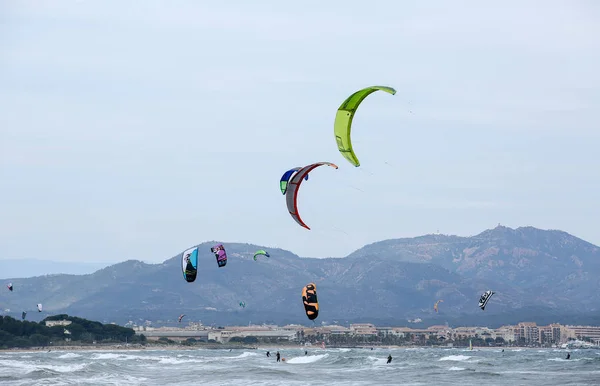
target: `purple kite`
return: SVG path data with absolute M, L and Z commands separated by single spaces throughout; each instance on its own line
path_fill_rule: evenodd
M 227 261 L 227 255 L 223 245 L 219 244 L 211 248 L 211 252 L 213 252 L 216 258 L 219 267 L 223 267 L 226 265 Z

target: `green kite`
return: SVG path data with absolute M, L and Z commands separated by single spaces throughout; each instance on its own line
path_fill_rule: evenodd
M 263 250 L 258 250 L 254 255 L 254 261 L 257 261 L 257 256 L 259 255 L 263 255 L 267 257 L 267 258 L 270 257 L 269 253 Z
M 356 167 L 360 166 L 360 163 L 354 152 L 351 142 L 351 127 L 353 118 L 358 107 L 365 98 L 372 93 L 379 90 L 395 95 L 396 90 L 390 87 L 384 86 L 373 86 L 365 88 L 354 93 L 344 101 L 338 109 L 335 120 L 334 127 L 334 132 L 337 145 L 340 152 L 348 161 Z

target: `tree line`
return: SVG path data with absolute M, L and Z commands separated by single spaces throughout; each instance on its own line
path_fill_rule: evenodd
M 0 349 L 15 348 L 38 347 L 72 344 L 113 343 L 127 342 L 132 343 L 144 343 L 147 339 L 142 335 L 138 336 L 133 329 L 111 324 L 105 324 L 63 314 L 48 317 L 40 322 L 21 321 L 8 316 L 0 316 Z M 59 321 L 66 320 L 72 323 L 66 326 L 59 325 L 50 327 L 46 326 L 46 321 Z

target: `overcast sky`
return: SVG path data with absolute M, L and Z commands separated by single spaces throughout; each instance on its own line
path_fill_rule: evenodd
M 600 237 L 600 4 L 596 1 L 338 1 L 224 0 L 206 1 L 16 1 L 0 0 L 0 259 L 35 257 L 52 260 L 122 261 L 130 258 L 158 263 L 202 241 L 246 242 L 287 249 L 308 257 L 344 256 L 365 244 L 379 240 L 435 233 L 473 235 L 498 224 L 560 229 L 599 245 Z M 362 166 L 355 168 L 338 153 L 332 129 L 336 110 L 350 93 L 370 85 L 393 86 L 398 94 L 374 93 L 363 102 L 353 122 L 353 144 Z M 284 170 L 318 161 L 336 162 L 340 169 L 316 168 L 298 195 L 301 216 L 313 230 L 302 229 L 289 215 L 278 182 Z

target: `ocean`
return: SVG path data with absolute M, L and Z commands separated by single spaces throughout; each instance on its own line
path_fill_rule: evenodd
M 301 348 L 280 348 L 280 352 L 285 361 L 277 363 L 274 356 L 276 350 L 271 349 L 272 357 L 266 358 L 266 349 L 248 350 L 161 350 L 155 349 L 110 351 L 106 350 L 90 351 L 79 350 L 71 351 L 0 352 L 0 385 L 253 385 L 478 385 L 562 385 L 600 385 L 600 350 L 571 350 L 571 360 L 566 360 L 566 350 L 509 348 L 503 352 L 498 348 L 468 350 L 464 348 L 328 349 L 309 348 L 307 356 Z M 389 353 L 394 358 L 390 365 L 385 363 Z

